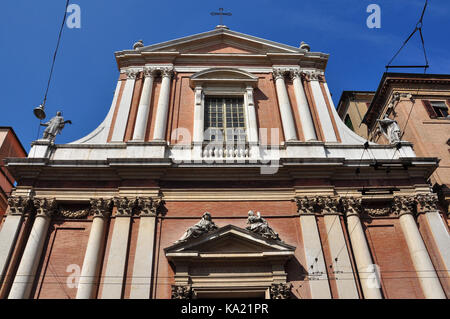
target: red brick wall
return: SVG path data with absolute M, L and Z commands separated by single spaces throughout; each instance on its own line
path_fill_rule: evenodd
M 71 288 L 67 285 L 68 276 L 74 275 L 73 269 L 68 272 L 68 265 L 78 265 L 81 271 L 90 230 L 91 225 L 91 221 L 67 221 L 63 222 L 53 222 L 48 236 L 48 241 L 42 257 L 42 261 L 37 273 L 37 284 L 34 291 L 34 298 L 39 299 L 75 299 L 77 287 Z
M 364 222 L 366 236 L 371 250 L 374 263 L 380 267 L 382 286 L 384 297 L 389 299 L 420 298 L 424 298 L 420 285 L 417 274 L 414 268 L 404 236 L 399 223 L 399 219 L 377 219 L 370 222 Z

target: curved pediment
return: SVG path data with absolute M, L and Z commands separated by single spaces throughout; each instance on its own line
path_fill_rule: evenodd
M 213 85 L 222 83 L 235 84 L 243 84 L 247 85 L 256 86 L 258 79 L 255 75 L 237 68 L 212 68 L 205 70 L 201 71 L 191 76 L 190 80 L 190 84 L 192 88 L 193 88 L 199 85 L 203 86 L 205 84 Z

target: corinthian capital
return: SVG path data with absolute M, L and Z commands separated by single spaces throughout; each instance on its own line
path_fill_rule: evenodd
M 135 79 L 137 75 L 138 72 L 135 70 L 126 70 L 125 72 L 127 76 L 127 79 Z
M 112 201 L 114 201 L 114 205 L 117 209 L 117 216 L 131 216 L 136 205 L 136 199 L 129 199 L 126 197 L 117 197 Z
M 155 67 L 145 67 L 143 70 L 143 76 L 146 77 L 154 77 L 156 69 Z
M 419 210 L 422 212 L 437 211 L 438 209 L 438 196 L 435 194 L 420 194 L 416 196 L 416 200 L 417 202 L 420 206 Z
M 163 201 L 161 197 L 153 198 L 149 197 L 147 198 L 139 198 L 137 199 L 137 203 L 136 205 L 140 216 L 155 216 L 158 214 L 159 210 L 163 204 Z
M 94 216 L 95 217 L 106 217 L 110 214 L 112 206 L 113 206 L 113 200 L 111 199 L 96 198 L 90 200 L 90 214 Z
M 337 198 L 331 197 L 330 196 L 324 197 L 318 196 L 316 199 L 316 204 L 318 207 L 322 212 L 322 214 L 334 214 L 338 212 L 338 207 L 339 203 Z
M 56 213 L 57 209 L 57 203 L 55 199 L 53 198 L 47 199 L 49 198 L 35 198 L 33 201 L 34 206 L 36 210 L 36 216 L 43 216 L 50 217 Z
M 302 74 L 303 72 L 297 69 L 294 69 L 290 71 L 290 76 L 292 79 L 293 80 L 297 78 L 300 79 L 302 79 Z
M 392 209 L 392 213 L 395 215 L 400 216 L 404 214 L 414 214 L 414 208 L 416 204 L 415 197 L 413 196 L 395 196 L 393 199 Z
M 28 197 L 16 196 L 18 197 L 12 197 L 8 198 L 9 214 L 12 215 L 23 215 L 28 208 L 30 208 L 32 200 Z
M 347 197 L 343 198 L 341 198 L 341 202 L 344 212 L 347 217 L 350 216 L 355 215 L 359 216 L 362 211 L 362 207 L 361 202 L 362 202 L 361 198 Z
M 298 212 L 301 214 L 314 214 L 315 210 L 315 199 L 313 198 L 309 198 L 305 196 L 306 197 L 300 197 L 296 198 L 297 208 L 298 206 Z
M 167 77 L 171 78 L 173 74 L 174 70 L 172 66 L 168 67 L 164 67 L 160 68 L 161 76 L 163 77 Z
M 275 80 L 282 79 L 284 80 L 284 77 L 285 73 L 289 71 L 289 70 L 285 68 L 276 67 L 274 68 L 273 69 L 273 76 Z
M 318 71 L 314 70 L 307 70 L 309 71 L 304 71 L 305 75 L 306 74 L 309 81 L 320 81 L 323 77 L 322 73 Z

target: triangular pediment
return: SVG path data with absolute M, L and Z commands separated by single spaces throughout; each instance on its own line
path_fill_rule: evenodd
M 228 225 L 206 234 L 198 238 L 185 242 L 175 244 L 165 249 L 166 256 L 185 254 L 189 255 L 216 254 L 222 255 L 246 253 L 262 255 L 266 253 L 270 255 L 279 253 L 284 254 L 293 254 L 295 247 L 278 240 L 273 240 L 265 238 L 260 235 L 232 225 Z
M 252 36 L 241 33 L 224 28 L 217 28 L 211 31 L 181 38 L 157 44 L 146 46 L 140 49 L 141 52 L 176 52 L 188 54 L 254 54 L 277 53 L 303 53 L 307 51 L 295 47 Z

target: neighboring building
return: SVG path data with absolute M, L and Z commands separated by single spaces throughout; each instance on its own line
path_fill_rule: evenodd
M 336 111 L 324 75 L 329 55 L 311 51 L 304 42 L 298 48 L 247 35 L 219 26 L 211 31 L 149 46 L 136 42 L 134 49 L 117 52 L 116 58 L 120 72 L 111 107 L 104 120 L 90 135 L 68 144 L 53 144 L 54 137 L 64 121 L 59 115 L 52 119 L 44 138 L 34 142 L 28 159 L 8 158 L 7 166 L 18 180 L 0 236 L 0 269 L 3 280 L 0 296 L 6 298 L 212 298 L 218 297 L 295 298 L 446 298 L 450 293 L 449 277 L 448 238 L 442 236 L 442 220 L 427 181 L 437 166 L 437 158 L 416 157 L 410 142 L 388 145 L 368 144 L 341 121 Z
M 382 144 L 389 143 L 381 131 L 377 120 L 383 118 L 386 114 L 392 119 L 396 120 L 401 130 L 402 139 L 413 143 L 414 150 L 418 157 L 436 157 L 440 159 L 439 166 L 430 178 L 430 182 L 434 189 L 439 195 L 443 209 L 449 213 L 450 193 L 450 75 L 434 74 L 423 74 L 385 73 L 376 92 L 366 94 L 355 91 L 344 91 L 338 106 L 338 113 L 342 119 L 350 118 L 355 132 L 366 138 L 370 135 L 370 141 Z M 355 96 L 360 103 L 353 103 L 351 96 Z M 358 130 L 359 127 L 364 127 L 366 131 Z M 360 110 L 356 111 L 356 104 Z M 370 107 L 365 107 L 366 102 Z
M 14 131 L 11 127 L 6 127 L 0 126 L 0 225 L 8 205 L 7 201 L 15 182 L 13 177 L 5 166 L 4 167 L 3 159 L 9 157 L 26 157 L 27 154 L 19 140 Z
M 337 111 L 340 117 L 349 128 L 359 135 L 366 139 L 368 138 L 368 134 L 367 127 L 362 121 L 367 111 L 374 96 L 375 92 L 371 91 L 343 91 L 340 100 L 338 104 Z

